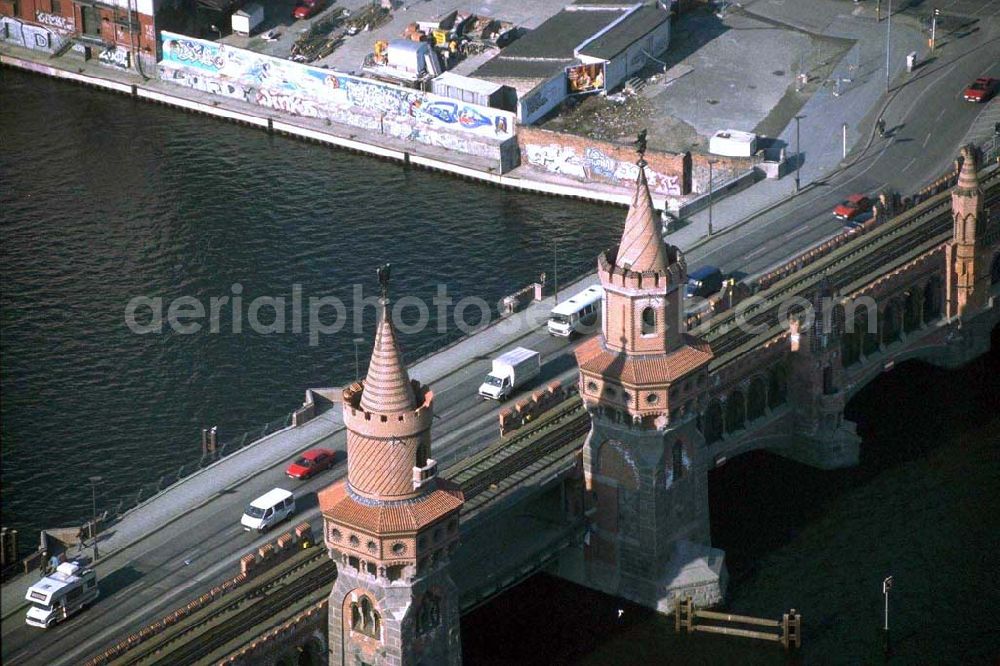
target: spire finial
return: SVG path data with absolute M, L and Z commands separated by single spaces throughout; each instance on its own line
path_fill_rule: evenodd
M 635 141 L 636 151 L 639 157 L 637 164 L 640 168 L 640 169 L 646 166 L 646 162 L 644 157 L 647 147 L 647 129 L 642 129 L 638 134 L 637 140 Z
M 380 286 L 381 299 L 388 299 L 388 291 L 390 275 L 390 271 L 391 263 L 386 263 L 377 267 L 376 270 Z

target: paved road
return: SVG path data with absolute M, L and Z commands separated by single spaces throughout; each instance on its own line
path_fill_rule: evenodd
M 714 239 L 687 254 L 692 267 L 705 263 L 753 273 L 785 260 L 790 254 L 838 232 L 840 225 L 828 211 L 849 192 L 869 192 L 885 185 L 907 193 L 932 180 L 948 166 L 973 123 L 997 112 L 999 101 L 986 106 L 967 105 L 958 98 L 967 81 L 984 74 L 1000 75 L 1000 56 L 995 28 L 987 26 L 942 54 L 921 75 L 900 88 L 884 113 L 892 136 L 874 142 L 852 167 L 747 225 Z M 194 597 L 197 593 L 236 573 L 238 557 L 275 536 L 260 537 L 241 531 L 238 522 L 243 504 L 275 485 L 291 487 L 280 464 L 245 482 L 237 492 L 228 492 L 137 544 L 115 554 L 98 566 L 103 596 L 93 608 L 46 632 L 25 626 L 20 613 L 2 624 L 2 661 L 11 664 L 51 664 L 74 663 Z M 444 467 L 495 439 L 497 405 L 478 401 L 474 392 L 489 365 L 485 357 L 434 384 L 437 396 L 434 453 Z M 545 364 L 537 385 L 557 376 L 570 377 L 576 371 L 569 342 L 536 332 L 518 343 L 541 350 Z M 344 474 L 342 466 L 324 476 L 304 483 L 293 482 L 301 506 L 297 519 L 311 519 L 318 526 L 315 491 Z M 344 433 L 338 430 L 322 444 L 343 450 Z

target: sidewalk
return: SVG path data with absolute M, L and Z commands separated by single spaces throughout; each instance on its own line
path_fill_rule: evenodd
M 335 407 L 297 428 L 287 428 L 259 440 L 188 476 L 126 513 L 99 536 L 100 562 L 138 542 L 149 535 L 213 500 L 222 493 L 268 470 L 285 464 L 297 454 L 327 439 L 344 429 L 339 408 Z M 422 358 L 409 367 L 410 375 L 438 390 L 448 377 L 537 331 L 546 321 L 554 303 L 551 296 L 507 318 L 497 320 L 487 328 Z M 38 571 L 16 577 L 3 585 L 3 593 L 0 597 L 0 616 L 5 620 L 25 606 L 24 596 L 27 590 L 39 578 Z M 572 293 L 598 282 L 596 275 L 590 275 L 560 289 L 560 294 Z M 448 433 L 440 429 L 435 435 L 438 440 Z M 84 556 L 91 551 L 85 547 Z

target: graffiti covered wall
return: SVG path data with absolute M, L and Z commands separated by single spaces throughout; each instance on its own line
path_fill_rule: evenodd
M 634 149 L 583 137 L 522 126 L 519 130 L 518 141 L 521 152 L 521 162 L 551 172 L 569 176 L 584 182 L 594 181 L 623 186 L 632 184 L 639 175 Z M 652 194 L 659 197 L 673 197 L 688 194 L 690 190 L 691 157 L 689 153 L 679 154 L 648 151 L 645 156 L 648 163 L 646 174 Z
M 514 136 L 514 114 L 393 85 L 271 57 L 245 50 L 162 31 L 162 59 L 159 73 L 163 80 L 211 93 L 238 99 L 271 109 L 303 117 L 325 119 L 404 139 L 476 155 L 492 157 L 499 154 L 499 144 Z
M 43 25 L 34 25 L 9 16 L 0 16 L 0 40 L 7 41 L 29 49 L 43 50 L 50 52 L 58 50 L 68 39 L 68 35 L 61 26 L 51 25 L 58 19 L 63 19 L 61 17 L 39 12 L 40 21 L 47 23 Z

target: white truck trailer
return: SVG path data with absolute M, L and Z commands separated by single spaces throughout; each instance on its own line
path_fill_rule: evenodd
M 233 13 L 231 19 L 232 32 L 245 37 L 249 37 L 253 32 L 264 20 L 264 9 L 263 5 L 256 3 L 251 3 Z
M 523 347 L 519 347 L 505 353 L 492 361 L 492 367 L 491 371 L 479 388 L 479 395 L 486 399 L 504 400 L 510 396 L 515 390 L 540 373 L 540 353 Z
M 26 624 L 33 626 L 47 628 L 65 619 L 93 602 L 99 595 L 95 570 L 84 568 L 79 562 L 63 562 L 57 567 L 56 571 L 35 583 L 26 592 L 25 599 L 31 603 L 26 618 Z

